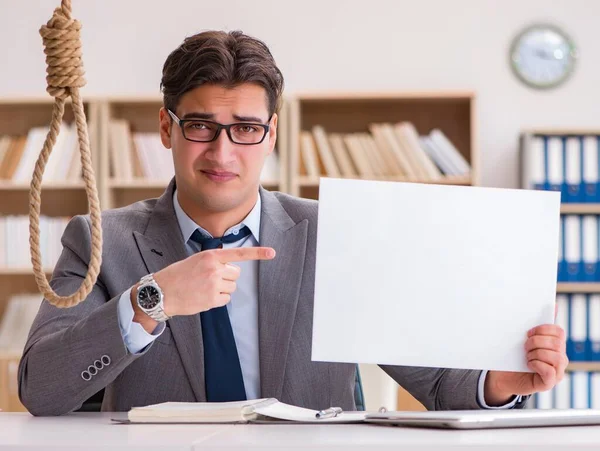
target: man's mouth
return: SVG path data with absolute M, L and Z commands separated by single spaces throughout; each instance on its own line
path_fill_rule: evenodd
M 237 177 L 237 174 L 232 172 L 227 171 L 213 170 L 200 170 L 206 177 L 215 182 L 226 182 L 231 180 Z

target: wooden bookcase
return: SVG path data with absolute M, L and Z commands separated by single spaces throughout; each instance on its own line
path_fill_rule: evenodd
M 157 181 L 140 178 L 132 180 L 119 180 L 111 174 L 109 123 L 111 118 L 128 120 L 131 125 L 132 132 L 158 132 L 159 122 L 159 111 L 162 106 L 162 97 L 133 97 L 85 98 L 85 108 L 89 126 L 91 150 L 101 208 L 106 209 L 124 206 L 139 200 L 160 196 L 169 181 Z M 53 99 L 49 98 L 20 98 L 0 100 L 0 134 L 13 136 L 26 135 L 31 128 L 50 125 Z M 83 181 L 69 182 L 43 182 L 41 214 L 56 217 L 71 217 L 78 214 L 87 214 L 89 210 Z M 18 293 L 38 293 L 31 265 L 21 267 L 0 267 L 0 319 L 3 314 L 9 298 Z M 12 411 L 24 410 L 16 395 L 16 369 L 21 355 L 0 352 L 0 409 Z M 15 215 L 28 215 L 28 210 L 30 183 L 0 179 L 0 216 Z M 262 180 L 262 185 L 267 189 L 287 192 L 287 109 L 284 101 L 279 115 L 277 148 L 280 163 L 278 180 Z M 66 105 L 64 121 L 73 122 L 73 113 L 69 104 Z M 54 268 L 45 268 L 48 278 Z
M 321 125 L 330 133 L 344 133 L 369 132 L 368 124 L 386 122 L 393 123 L 405 121 L 412 122 L 420 135 L 427 134 L 435 128 L 442 130 L 471 166 L 471 176 L 448 176 L 432 181 L 401 177 L 385 177 L 371 178 L 378 180 L 405 181 L 460 185 L 479 185 L 479 155 L 477 147 L 475 94 L 471 92 L 441 91 L 443 92 L 418 92 L 306 93 L 296 95 L 290 102 L 289 159 L 289 189 L 291 194 L 316 199 L 318 195 L 319 178 L 303 177 L 300 172 L 300 132 L 310 131 L 313 126 Z
M 451 176 L 429 182 L 423 180 L 398 177 L 371 178 L 377 180 L 404 181 L 459 185 L 478 185 L 480 165 L 477 143 L 476 111 L 475 94 L 471 92 L 376 92 L 354 93 L 306 93 L 295 95 L 289 102 L 290 114 L 289 135 L 289 190 L 291 194 L 314 199 L 318 198 L 319 179 L 300 175 L 300 132 L 309 131 L 316 125 L 321 125 L 330 133 L 344 133 L 367 132 L 370 123 L 408 121 L 413 123 L 419 134 L 428 134 L 433 128 L 441 129 L 471 165 L 471 176 Z M 426 410 L 423 406 L 403 388 L 399 387 L 397 401 L 398 410 Z
M 0 101 L 0 136 L 5 135 L 15 136 L 26 135 L 31 128 L 50 125 L 53 103 L 53 99 L 5 99 Z M 54 217 L 69 217 L 79 214 L 86 214 L 89 210 L 83 181 L 75 182 L 42 182 L 42 201 L 41 214 Z M 15 294 L 38 292 L 31 265 L 24 267 L 0 267 L 0 318 L 6 308 L 8 300 Z M 0 180 L 0 217 L 11 215 L 28 215 L 30 183 Z M 16 390 L 16 370 L 20 355 L 9 355 L 0 351 L 0 388 L 0 408 L 7 410 L 24 410 L 18 401 Z M 99 114 L 99 103 L 89 98 L 84 105 L 89 125 L 90 143 L 93 163 L 97 171 L 98 164 L 97 143 L 94 138 L 98 136 L 97 129 Z M 64 120 L 71 123 L 74 118 L 71 107 L 68 102 L 65 108 Z M 52 268 L 44 268 L 48 276 L 52 272 Z M 47 239 L 60 239 L 60 237 L 43 237 Z
M 160 181 L 143 179 L 123 180 L 116 177 L 110 170 L 113 163 L 109 133 L 109 124 L 112 119 L 125 119 L 130 123 L 132 132 L 159 132 L 159 111 L 162 105 L 160 98 L 155 98 L 111 98 L 102 103 L 101 115 L 102 119 L 102 128 L 100 144 L 100 170 L 102 174 L 103 183 L 101 187 L 104 204 L 102 209 L 107 209 L 121 207 L 143 199 L 159 197 L 168 184 L 168 180 Z

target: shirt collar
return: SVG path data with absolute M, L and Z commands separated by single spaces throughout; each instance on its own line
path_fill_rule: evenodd
M 174 189 L 173 202 L 175 212 L 184 241 L 186 244 L 196 229 L 199 229 L 202 234 L 212 238 L 212 235 L 200 226 L 195 223 L 184 211 L 180 205 L 177 198 L 177 189 Z M 260 230 L 261 197 L 259 193 L 257 197 L 257 201 L 252 210 L 241 223 L 235 225 L 227 230 L 224 235 L 228 235 L 237 229 L 238 230 L 244 226 L 248 227 L 256 241 L 259 242 Z

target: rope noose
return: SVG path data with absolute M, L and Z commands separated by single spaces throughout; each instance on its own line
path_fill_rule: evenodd
M 102 238 L 100 209 L 95 178 L 92 166 L 86 119 L 79 88 L 85 85 L 80 36 L 81 23 L 71 18 L 71 0 L 62 0 L 61 7 L 56 9 L 50 21 L 40 29 L 45 49 L 47 68 L 47 92 L 55 98 L 50 128 L 40 155 L 36 163 L 31 185 L 29 199 L 30 241 L 31 256 L 36 282 L 40 291 L 48 302 L 60 308 L 72 307 L 84 300 L 91 291 L 97 279 L 101 264 Z M 92 226 L 91 234 L 92 238 L 91 255 L 87 274 L 77 292 L 68 296 L 60 296 L 53 291 L 48 282 L 42 266 L 39 238 L 39 222 L 41 199 L 41 184 L 45 167 L 59 132 L 64 112 L 65 101 L 70 95 L 72 99 L 72 106 L 76 122 L 83 173 Z

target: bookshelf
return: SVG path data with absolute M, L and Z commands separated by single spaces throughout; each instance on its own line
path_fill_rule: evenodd
M 321 125 L 326 132 L 331 146 L 332 135 L 341 135 L 351 156 L 356 175 L 341 175 L 351 178 L 461 185 L 479 185 L 479 155 L 477 149 L 475 93 L 470 92 L 440 91 L 435 92 L 300 93 L 291 100 L 289 107 L 289 189 L 291 194 L 316 199 L 318 195 L 319 176 L 310 176 L 303 160 L 302 135 Z M 471 168 L 469 175 L 442 175 L 436 178 L 428 178 L 404 171 L 402 175 L 384 170 L 398 164 L 395 158 L 381 151 L 382 145 L 378 141 L 379 154 L 363 144 L 362 148 L 367 159 L 379 160 L 378 167 L 360 169 L 360 148 L 353 151 L 347 140 L 349 134 L 366 134 L 370 132 L 370 124 L 411 122 L 419 135 L 425 135 L 436 129 L 441 130 L 458 150 Z M 331 176 L 326 169 L 326 164 L 319 149 L 317 158 L 321 176 Z M 336 153 L 334 159 L 342 167 Z M 319 147 L 316 138 L 314 146 Z
M 53 107 L 53 98 L 4 99 L 0 100 L 0 136 L 10 136 L 13 141 L 20 137 L 23 141 L 22 151 L 16 159 L 11 178 L 6 178 L 6 172 L 0 178 L 0 219 L 7 228 L 8 217 L 15 216 L 27 217 L 29 213 L 29 198 L 30 182 L 33 166 L 41 150 L 43 142 L 36 141 L 28 153 L 27 141 L 32 140 L 32 131 L 36 128 L 49 126 Z M 63 178 L 49 172 L 51 166 L 49 162 L 42 185 L 42 199 L 41 214 L 51 218 L 71 216 L 88 212 L 87 200 L 84 183 L 77 175 L 78 169 L 74 166 L 75 177 Z M 30 232 L 25 227 L 20 231 L 26 239 L 21 239 L 19 249 L 10 248 L 10 252 L 27 253 L 22 264 L 6 264 L 7 259 L 2 258 L 0 266 L 0 319 L 6 310 L 12 296 L 38 292 L 29 258 L 28 236 Z M 16 389 L 17 370 L 20 354 L 13 349 L 0 349 L 0 408 L 13 411 L 24 410 L 18 400 Z M 99 103 L 93 99 L 88 99 L 84 104 L 87 119 L 92 156 L 92 162 L 97 172 L 98 166 L 97 140 L 98 135 Z M 72 153 L 59 158 L 56 168 L 73 162 L 73 152 L 79 158 L 79 146 L 70 148 Z M 61 134 L 51 156 L 58 158 L 66 147 L 59 149 L 60 139 L 70 135 L 61 128 Z M 49 233 L 42 228 L 42 242 L 55 241 L 59 244 L 60 237 Z M 72 124 L 74 117 L 70 103 L 65 106 L 64 122 Z M 10 244 L 5 241 L 1 252 L 7 253 Z M 45 139 L 45 133 L 41 130 L 37 139 Z M 52 267 L 45 267 L 47 275 L 52 272 Z M 76 136 L 74 130 L 72 134 L 74 147 L 76 140 Z M 9 149 L 5 148 L 4 156 L 9 155 Z M 3 235 L 7 231 L 2 229 Z
M 567 371 L 574 372 L 578 371 L 595 372 L 600 372 L 600 362 L 570 362 L 568 366 Z
M 557 283 L 557 293 L 600 293 L 600 283 L 587 282 L 575 283 Z
M 477 149 L 475 95 L 471 92 L 443 92 L 308 93 L 285 97 L 279 112 L 277 148 L 278 169 L 276 175 L 266 176 L 261 183 L 265 188 L 312 198 L 318 198 L 319 177 L 302 174 L 299 159 L 299 134 L 321 124 L 329 133 L 349 133 L 368 132 L 370 123 L 411 121 L 419 134 L 426 134 L 436 128 L 442 130 L 468 163 L 471 169 L 469 175 L 445 175 L 434 180 L 402 175 L 373 176 L 372 179 L 459 185 L 479 185 L 479 154 Z M 158 133 L 161 96 L 145 97 L 106 97 L 87 99 L 85 106 L 89 124 L 92 155 L 102 210 L 121 207 L 139 200 L 161 196 L 170 178 L 152 178 L 140 173 L 141 162 L 138 155 L 138 169 L 124 176 L 115 169 L 117 162 L 127 151 L 130 159 L 136 150 L 134 137 L 130 135 L 121 141 L 112 136 L 111 123 L 117 120 L 127 124 L 127 133 Z M 0 135 L 26 135 L 31 128 L 49 125 L 53 99 L 39 99 L 10 99 L 0 101 Z M 42 193 L 42 214 L 52 217 L 67 217 L 87 213 L 88 209 L 84 183 L 79 180 L 44 181 Z M 0 268 L 0 319 L 10 296 L 21 293 L 36 293 L 37 289 L 30 264 Z M 10 215 L 28 215 L 29 181 L 0 180 L 0 217 Z M 0 391 L 8 384 L 13 388 L 18 355 L 7 354 L 0 358 Z M 398 409 L 422 410 L 422 406 L 401 388 L 398 397 Z M 22 410 L 21 406 L 16 406 L 0 396 L 0 408 L 7 410 Z M 74 118 L 68 105 L 64 114 L 67 122 Z M 48 275 L 52 272 L 51 266 L 44 268 Z
M 162 106 L 162 97 L 149 97 L 115 97 L 87 98 L 84 103 L 88 124 L 92 156 L 101 208 L 106 209 L 124 206 L 139 200 L 161 196 L 171 177 L 162 180 L 140 177 L 116 177 L 111 157 L 124 153 L 122 148 L 111 149 L 110 120 L 126 120 L 131 132 L 158 133 L 159 110 Z M 25 138 L 32 129 L 49 125 L 54 99 L 49 98 L 20 98 L 0 100 L 0 138 L 5 135 Z M 70 217 L 88 212 L 87 197 L 83 180 L 62 179 L 48 180 L 44 173 L 41 214 L 50 217 Z M 9 303 L 9 299 L 15 295 L 38 292 L 29 257 L 28 245 L 26 259 L 22 264 L 9 266 L 0 264 L 0 322 Z M 14 180 L 0 177 L 0 222 L 7 216 L 28 216 L 30 181 L 30 172 L 26 179 Z M 18 364 L 21 352 L 0 350 L 0 409 L 11 411 L 24 410 L 16 394 Z M 279 163 L 278 174 L 262 181 L 262 185 L 267 189 L 287 192 L 287 109 L 284 101 L 279 115 L 277 149 Z M 64 122 L 71 123 L 74 117 L 68 102 L 65 108 Z M 61 233 L 49 234 L 42 231 L 42 240 L 60 240 Z M 0 227 L 0 252 L 5 252 L 6 243 L 1 240 L 5 231 Z M 43 268 L 49 278 L 53 270 L 50 265 Z M 41 144 L 34 151 L 36 160 L 42 148 Z M 28 239 L 28 229 L 21 227 Z M 0 154 L 0 169 L 4 155 Z
M 429 92 L 351 92 L 298 93 L 289 99 L 288 181 L 290 194 L 317 200 L 320 177 L 330 176 L 327 165 L 327 155 L 322 157 L 323 147 L 319 142 L 313 127 L 322 127 L 326 134 L 334 161 L 343 177 L 378 180 L 473 186 L 479 184 L 479 154 L 477 149 L 476 100 L 474 92 L 452 91 Z M 389 123 L 396 124 L 406 121 L 412 123 L 419 135 L 425 135 L 436 129 L 440 129 L 461 153 L 471 168 L 469 175 L 445 175 L 435 178 L 425 178 L 415 175 L 386 173 L 371 166 L 368 170 L 361 171 L 358 165 L 364 162 L 357 153 L 362 149 L 351 149 L 347 136 L 370 133 L 376 141 L 371 124 Z M 397 398 L 397 410 L 426 410 L 423 406 L 403 388 L 399 386 Z M 339 156 L 339 151 L 333 148 L 336 135 L 341 137 L 351 161 L 355 174 L 349 175 L 350 171 L 343 172 L 344 163 Z M 381 140 L 375 144 L 379 149 L 379 156 L 373 152 L 372 144 L 364 144 L 364 136 L 362 150 L 368 156 L 379 159 L 384 165 L 391 166 L 397 162 L 388 154 L 387 158 L 381 151 L 382 147 Z M 307 167 L 310 163 L 303 148 L 307 133 L 311 133 L 317 169 L 312 175 Z
M 572 204 L 561 204 L 561 214 L 600 214 L 600 204 L 587 204 L 583 203 L 581 204 L 574 203 Z
M 558 280 L 556 291 L 559 310 L 557 321 L 567 331 L 567 340 L 577 342 L 577 346 L 568 344 L 570 362 L 564 380 L 548 394 L 539 394 L 534 397 L 534 404 L 540 408 L 575 408 L 596 407 L 597 400 L 592 395 L 596 379 L 600 376 L 600 361 L 584 361 L 595 359 L 595 353 L 591 349 L 596 346 L 597 329 L 592 310 L 592 298 L 600 294 L 600 279 L 595 272 L 587 273 L 589 266 L 595 267 L 598 256 L 598 221 L 596 217 L 600 216 L 600 205 L 588 192 L 597 168 L 597 162 L 600 155 L 600 130 L 582 129 L 558 129 L 530 129 L 522 131 L 520 139 L 521 165 L 521 187 L 528 189 L 549 189 L 561 191 L 561 235 Z M 589 398 L 585 400 L 582 394 L 587 394 Z M 588 218 L 589 222 L 585 222 L 583 218 Z

